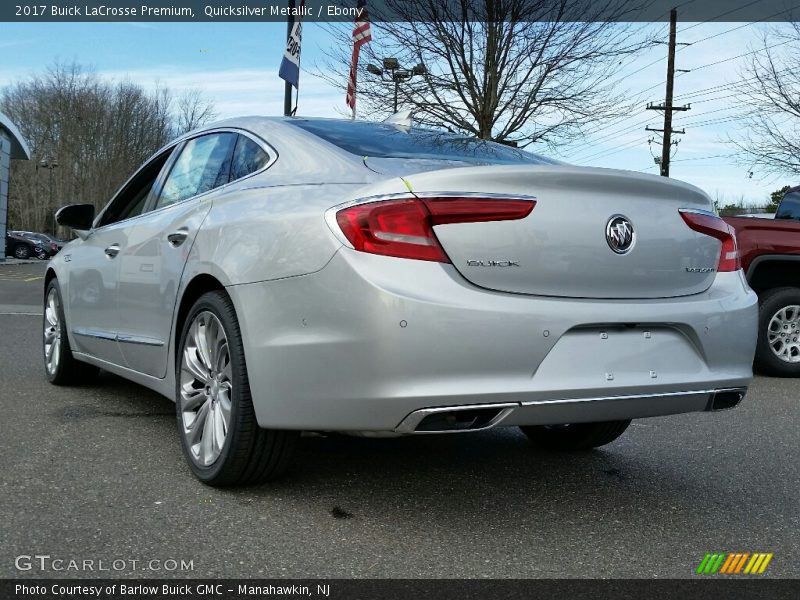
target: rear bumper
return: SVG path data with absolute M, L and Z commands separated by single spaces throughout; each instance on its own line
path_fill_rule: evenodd
M 622 420 L 691 412 L 725 410 L 737 406 L 745 396 L 748 388 L 731 388 L 727 389 L 665 393 L 650 395 L 618 396 L 540 401 L 487 405 L 426 408 L 412 412 L 395 428 L 395 432 L 405 434 L 441 433 L 484 430 L 499 426 L 524 425 L 541 425 Z
M 751 378 L 757 326 L 757 299 L 740 273 L 719 273 L 712 287 L 702 294 L 664 300 L 590 300 L 524 296 L 483 290 L 464 281 L 451 265 L 374 256 L 342 248 L 322 271 L 306 276 L 228 287 L 241 323 L 253 401 L 261 427 L 330 430 L 405 431 L 408 417 L 421 409 L 497 404 L 512 407 L 496 425 L 541 424 L 622 419 L 705 410 L 714 390 L 747 388 Z

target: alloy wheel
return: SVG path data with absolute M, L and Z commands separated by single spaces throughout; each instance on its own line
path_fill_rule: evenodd
M 767 330 L 769 348 L 781 360 L 788 363 L 800 363 L 800 305 L 790 305 L 783 307 L 774 314 L 770 320 Z
M 188 329 L 181 359 L 180 382 L 180 394 L 182 431 L 193 459 L 198 465 L 205 466 L 213 464 L 221 454 L 230 425 L 231 415 L 232 370 L 227 336 L 219 319 L 211 311 L 203 311 L 196 315 Z
M 59 299 L 55 288 L 51 288 L 48 294 L 45 308 L 44 331 L 44 347 L 45 363 L 48 373 L 51 375 L 55 374 L 59 364 L 60 356 L 61 336 Z

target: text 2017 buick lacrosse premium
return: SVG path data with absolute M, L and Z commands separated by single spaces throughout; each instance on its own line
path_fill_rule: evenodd
M 62 208 L 56 218 L 78 234 L 50 263 L 45 280 L 44 361 L 47 377 L 55 384 L 84 382 L 102 368 L 176 400 L 178 430 L 189 466 L 198 478 L 211 485 L 259 483 L 284 472 L 301 431 L 378 432 L 406 434 L 465 432 L 516 425 L 538 446 L 565 450 L 593 448 L 615 440 L 634 418 L 730 408 L 741 401 L 751 380 L 757 321 L 757 299 L 742 277 L 733 230 L 711 212 L 710 198 L 693 186 L 665 178 L 613 170 L 566 166 L 504 145 L 396 124 L 321 119 L 252 117 L 228 120 L 193 132 L 168 145 L 141 167 L 96 217 L 90 204 Z

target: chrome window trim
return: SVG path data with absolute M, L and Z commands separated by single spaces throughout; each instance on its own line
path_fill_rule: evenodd
M 171 151 L 162 169 L 173 160 L 171 155 L 182 142 L 176 141 L 161 148 L 144 162 L 117 190 L 112 197 L 95 217 L 90 232 L 99 231 L 119 223 L 124 223 L 142 216 L 147 213 L 143 212 L 138 215 L 133 216 L 100 226 L 97 225 L 101 220 L 111 205 L 125 188 L 146 168 L 155 160 L 168 150 Z M 161 174 L 160 170 L 156 177 L 156 181 Z M 147 198 L 144 205 L 147 206 Z
M 262 173 L 271 167 L 279 157 L 278 152 L 267 142 L 248 130 L 234 127 L 222 127 L 192 133 L 178 139 L 163 147 L 140 166 L 116 192 L 112 198 L 95 218 L 91 232 L 98 231 L 122 223 L 126 223 L 143 216 L 157 213 L 193 200 L 200 199 L 215 191 L 223 189 L 233 184 Z M 217 133 L 232 133 L 245 136 L 258 145 L 268 155 L 268 161 L 262 168 L 236 180 L 230 181 L 222 185 L 174 203 L 159 208 L 155 208 L 125 219 L 97 227 L 95 224 L 99 222 L 108 208 L 123 189 L 143 170 L 154 160 L 169 149 L 173 152 L 182 144 L 196 138 Z M 169 156 L 167 162 L 174 161 L 173 157 Z M 169 165 L 171 170 L 173 165 Z

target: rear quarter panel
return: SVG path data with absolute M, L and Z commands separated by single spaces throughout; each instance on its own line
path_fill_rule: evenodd
M 286 185 L 269 185 L 267 181 L 255 179 L 241 187 L 236 187 L 217 197 L 195 241 L 184 278 L 184 283 L 200 272 L 213 275 L 225 286 L 302 276 L 319 271 L 327 264 L 341 245 L 324 220 L 327 208 L 361 197 L 384 193 L 397 193 L 405 190 L 402 180 L 396 178 L 366 186 L 361 183 L 302 183 Z

